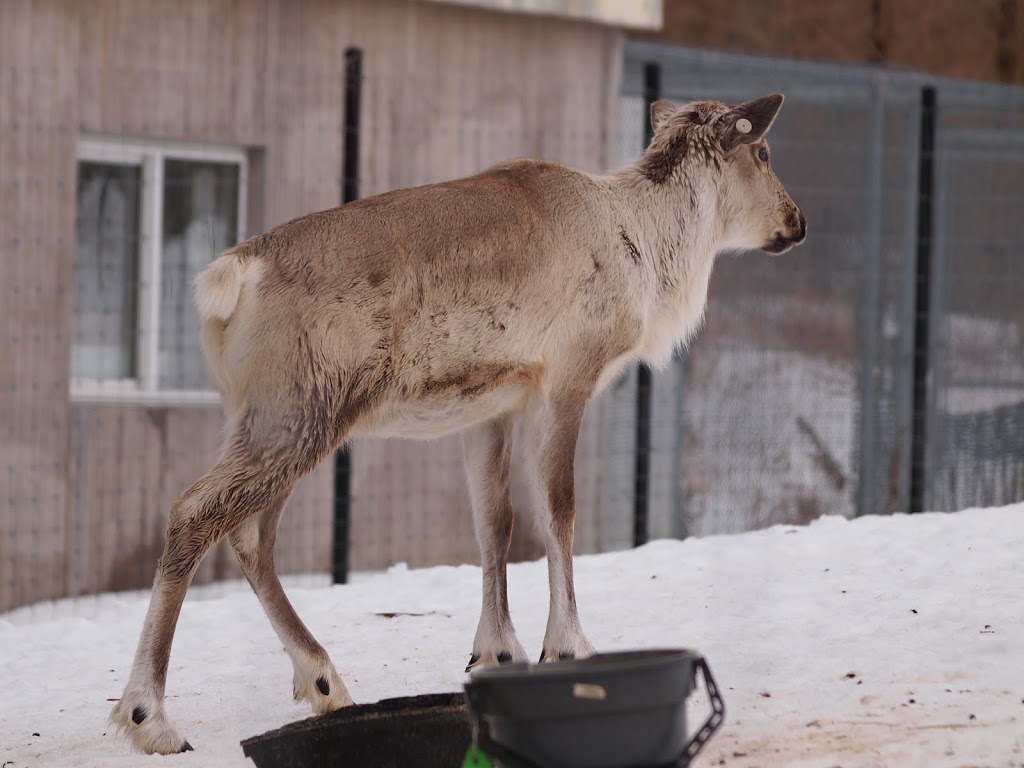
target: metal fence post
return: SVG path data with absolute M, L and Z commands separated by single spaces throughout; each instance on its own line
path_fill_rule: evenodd
M 924 86 L 921 93 L 916 263 L 912 409 L 912 431 L 909 512 L 923 512 L 925 501 L 927 445 L 927 426 L 929 403 L 929 374 L 930 312 L 933 230 L 934 171 L 936 124 L 936 89 L 932 86 Z
M 865 269 L 862 275 L 859 323 L 861 338 L 861 352 L 859 386 L 861 407 L 859 415 L 859 475 L 855 513 L 857 516 L 880 512 L 878 473 L 879 452 L 877 424 L 880 407 L 878 400 L 878 379 L 882 369 L 879 356 L 879 324 L 882 311 L 881 297 L 882 265 L 882 210 L 884 194 L 885 134 L 887 77 L 880 74 L 876 78 L 871 91 L 870 116 L 867 154 L 869 187 L 865 216 L 867 231 Z
M 362 50 L 351 46 L 345 50 L 342 192 L 342 202 L 347 203 L 359 198 L 359 130 L 360 122 Z M 335 453 L 333 527 L 332 581 L 336 584 L 347 582 L 349 567 L 351 496 L 351 455 L 348 446 L 344 445 Z
M 634 547 L 647 543 L 649 536 L 649 505 L 652 387 L 652 376 L 650 368 L 646 364 L 640 363 L 637 370 L 634 483 L 634 515 L 633 538 Z M 660 98 L 661 80 L 661 68 L 657 62 L 647 62 L 644 68 L 644 97 L 645 107 L 643 115 L 644 123 L 645 149 L 653 135 L 653 127 L 651 121 L 651 105 Z

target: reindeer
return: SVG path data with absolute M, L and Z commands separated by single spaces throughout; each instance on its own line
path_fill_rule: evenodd
M 784 100 L 776 93 L 735 106 L 706 101 L 681 106 L 659 100 L 650 108 L 654 137 L 638 162 L 608 175 L 592 175 L 546 161 L 520 160 L 496 166 L 473 177 L 383 194 L 290 221 L 228 249 L 197 278 L 196 296 L 205 361 L 224 404 L 227 436 L 218 462 L 176 500 L 170 511 L 165 544 L 129 681 L 110 718 L 145 752 L 170 753 L 192 749 L 166 716 L 164 694 L 171 644 L 183 598 L 202 556 L 225 535 L 293 664 L 293 694 L 321 714 L 353 703 L 329 655 L 294 611 L 275 572 L 273 551 L 279 518 L 296 482 L 344 442 L 361 435 L 431 438 L 460 431 L 483 573 L 481 614 L 468 667 L 527 659 L 507 608 L 506 566 L 514 515 L 508 484 L 513 427 L 521 421 L 547 555 L 551 599 L 541 661 L 585 656 L 596 651 L 582 630 L 573 585 L 574 453 L 585 405 L 636 360 L 662 367 L 701 324 L 714 257 L 724 250 L 757 249 L 779 254 L 805 239 L 806 221 L 772 170 L 765 137 Z

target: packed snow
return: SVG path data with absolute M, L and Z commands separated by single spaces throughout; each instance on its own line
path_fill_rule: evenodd
M 756 532 L 681 541 L 656 541 L 638 549 L 576 559 L 577 597 L 587 635 L 601 650 L 689 646 L 705 655 L 724 695 L 727 722 L 695 763 L 699 766 L 929 766 L 1022 766 L 1024 758 L 1024 504 L 948 514 L 858 518 L 824 517 L 805 527 L 779 526 Z M 0 765 L 11 768 L 27 766 L 246 766 L 239 740 L 308 716 L 308 711 L 291 701 L 291 666 L 256 600 L 244 585 L 197 590 L 184 605 L 171 659 L 167 709 L 196 751 L 168 758 L 134 755 L 105 720 L 122 689 L 147 605 L 148 593 L 109 595 L 37 606 L 0 616 Z M 479 609 L 479 568 L 465 566 L 410 570 L 400 567 L 333 588 L 318 580 L 289 580 L 289 591 L 296 608 L 331 654 L 357 702 L 460 689 Z M 510 603 L 520 638 L 530 653 L 539 653 L 547 612 L 546 568 L 541 561 L 510 566 Z M 691 697 L 692 723 L 704 716 L 703 696 Z

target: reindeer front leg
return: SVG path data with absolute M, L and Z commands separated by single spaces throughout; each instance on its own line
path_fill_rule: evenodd
M 490 422 L 470 428 L 463 435 L 463 449 L 476 533 L 480 548 L 483 579 L 481 615 L 467 672 L 479 665 L 527 660 L 526 653 L 516 636 L 508 608 L 506 567 L 513 526 L 514 516 L 510 493 L 510 471 L 513 416 L 505 415 Z
M 527 435 L 530 445 L 534 493 L 538 509 L 538 521 L 546 546 L 549 577 L 550 607 L 541 661 L 584 657 L 595 653 L 595 648 L 584 635 L 580 624 L 574 592 L 572 559 L 575 511 L 574 490 L 574 458 L 579 431 L 587 398 L 582 392 L 555 394 L 543 400 L 539 398 L 532 403 L 527 416 Z

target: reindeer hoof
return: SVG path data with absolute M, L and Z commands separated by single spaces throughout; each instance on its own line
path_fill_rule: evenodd
M 178 751 L 178 753 L 182 753 L 191 751 L 195 751 L 187 740 L 183 742 L 181 747 Z
M 471 656 L 470 660 L 465 670 L 467 673 L 472 671 L 475 667 L 494 662 L 483 662 L 480 654 L 474 652 Z M 494 658 L 498 664 L 504 664 L 513 662 L 514 658 L 512 653 L 508 651 L 500 651 Z
M 558 660 L 568 660 L 575 659 L 575 654 L 571 651 L 562 651 L 558 653 Z M 543 663 L 549 659 L 546 650 L 542 650 L 538 663 Z M 549 660 L 554 661 L 553 657 Z

